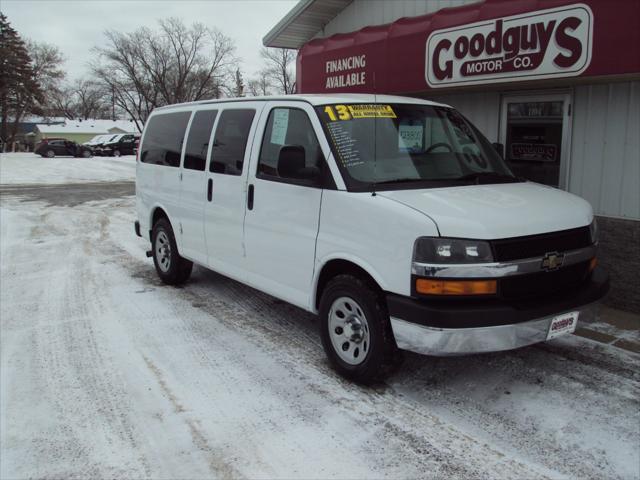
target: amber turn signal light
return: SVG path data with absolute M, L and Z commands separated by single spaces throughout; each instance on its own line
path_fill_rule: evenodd
M 597 257 L 594 257 L 590 260 L 589 265 L 589 272 L 592 272 L 598 264 Z
M 495 294 L 497 291 L 497 280 L 453 280 L 417 279 L 415 287 L 418 293 L 430 295 L 482 295 Z

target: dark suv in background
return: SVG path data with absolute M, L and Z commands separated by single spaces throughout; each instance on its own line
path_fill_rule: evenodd
M 52 138 L 48 139 L 44 139 L 39 143 L 34 152 L 44 157 L 54 158 L 56 155 L 63 156 L 68 156 L 90 158 L 93 154 L 92 149 L 86 146 L 80 145 L 75 142 L 60 138 Z
M 113 156 L 118 157 L 122 155 L 135 155 L 136 140 L 139 139 L 139 135 L 133 134 L 120 134 L 106 143 L 102 144 L 100 148 L 101 154 L 105 156 Z

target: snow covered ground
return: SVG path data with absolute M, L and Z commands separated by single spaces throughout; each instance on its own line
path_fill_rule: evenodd
M 407 354 L 405 364 L 385 383 L 367 389 L 342 380 L 328 366 L 318 338 L 316 320 L 307 313 L 199 267 L 188 284 L 180 288 L 161 285 L 150 261 L 144 255 L 147 245 L 133 234 L 134 200 L 124 190 L 120 187 L 92 185 L 99 201 L 87 199 L 82 185 L 40 188 L 14 186 L 5 190 L 0 205 L 0 478 L 212 478 L 607 478 L 636 479 L 640 477 L 640 356 L 574 336 L 507 353 L 440 359 Z M 2 157 L 2 183 L 55 183 L 124 178 L 126 169 L 105 172 L 114 159 L 75 160 L 79 166 L 60 170 L 49 160 L 34 159 L 32 174 L 25 165 Z
M 131 180 L 135 179 L 135 156 L 123 156 L 118 158 L 110 157 L 92 157 L 87 159 L 83 158 L 64 157 L 44 158 L 33 153 L 0 153 L 0 184 L 50 184 L 77 183 L 97 181 L 108 181 Z

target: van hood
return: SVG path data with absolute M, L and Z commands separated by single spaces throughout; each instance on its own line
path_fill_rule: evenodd
M 588 202 L 577 196 L 555 188 L 529 182 L 500 184 L 482 185 L 413 190 L 380 191 L 378 195 L 396 201 L 421 212 L 429 217 L 436 223 L 441 236 L 480 239 L 500 239 L 552 232 L 585 226 L 590 224 L 593 218 L 592 208 Z

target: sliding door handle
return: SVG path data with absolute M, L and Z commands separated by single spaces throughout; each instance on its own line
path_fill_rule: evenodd
M 208 201 L 211 201 L 212 199 L 212 195 L 213 187 L 212 178 L 208 179 L 207 193 L 207 197 Z
M 248 188 L 248 192 L 247 205 L 248 209 L 251 210 L 253 209 L 254 199 L 254 186 L 253 184 L 249 184 Z

